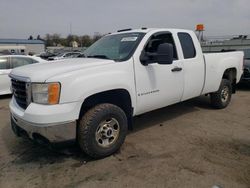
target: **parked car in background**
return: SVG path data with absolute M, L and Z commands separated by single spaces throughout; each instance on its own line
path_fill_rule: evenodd
M 241 79 L 241 82 L 247 82 L 249 85 L 250 81 L 250 49 L 245 49 L 244 51 L 243 49 L 244 55 L 244 72 Z
M 49 52 L 45 51 L 47 52 L 44 52 L 40 54 L 34 55 L 36 56 L 46 60 L 48 60 L 48 58 L 53 57 L 55 57 L 57 54 Z
M 48 58 L 48 60 L 58 60 L 66 58 L 73 58 L 77 57 L 83 53 L 79 52 L 64 52 L 66 53 L 61 53 L 56 56 L 52 57 L 54 56 Z
M 17 67 L 23 66 L 25 65 L 32 64 L 40 62 L 47 62 L 47 61 L 42 59 L 39 57 L 32 56 L 18 55 L 7 55 L 3 56 L 0 56 L 0 95 L 6 94 L 10 94 L 11 93 L 10 86 L 10 79 L 8 75 L 11 71 L 13 69 Z

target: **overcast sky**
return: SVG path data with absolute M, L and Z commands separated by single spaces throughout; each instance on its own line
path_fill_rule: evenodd
M 211 36 L 218 35 L 245 34 L 250 34 L 250 0 L 156 0 L 63 0 L 0 0 L 0 38 L 26 38 L 30 35 L 36 37 L 39 33 L 42 37 L 47 33 L 58 33 L 66 37 L 70 32 L 70 25 L 72 25 L 72 33 L 79 35 L 89 34 L 92 35 L 96 32 L 105 33 L 112 32 L 124 28 L 157 27 L 195 29 L 195 25 L 199 23 L 205 24 L 205 35 Z

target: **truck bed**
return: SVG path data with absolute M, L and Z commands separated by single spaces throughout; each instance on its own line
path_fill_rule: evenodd
M 236 82 L 237 84 L 240 80 L 241 76 L 243 72 L 243 56 L 244 56 L 243 52 L 225 52 L 221 53 L 204 53 L 205 67 L 205 82 L 202 94 L 205 94 L 217 91 L 220 85 L 220 82 L 224 73 L 224 72 L 221 71 L 224 71 L 228 69 L 235 69 L 236 77 Z

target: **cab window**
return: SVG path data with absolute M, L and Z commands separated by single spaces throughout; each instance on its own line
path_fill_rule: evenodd
M 185 59 L 194 58 L 196 56 L 196 52 L 193 41 L 191 37 L 188 33 L 178 33 L 178 35 L 181 45 L 183 53 Z
M 174 60 L 177 60 L 178 58 L 178 57 L 175 44 L 174 40 L 171 33 L 167 32 L 168 33 L 157 33 L 152 36 L 147 43 L 145 48 L 145 52 L 156 53 L 159 45 L 164 43 L 168 43 L 173 45 L 173 53 L 174 51 L 173 56 Z

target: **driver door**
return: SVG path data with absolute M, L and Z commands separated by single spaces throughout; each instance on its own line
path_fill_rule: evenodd
M 141 114 L 145 112 L 164 107 L 175 103 L 180 102 L 183 93 L 184 85 L 183 62 L 180 60 L 178 60 L 178 55 L 176 49 L 175 43 L 172 34 L 169 32 L 159 32 L 161 33 L 156 33 L 151 36 L 143 50 L 145 52 L 156 53 L 159 45 L 163 43 L 169 43 L 173 45 L 174 51 L 174 60 L 172 64 L 158 64 L 157 62 L 144 65 L 140 62 L 140 58 L 135 59 L 135 76 L 137 96 L 137 102 L 136 115 Z

